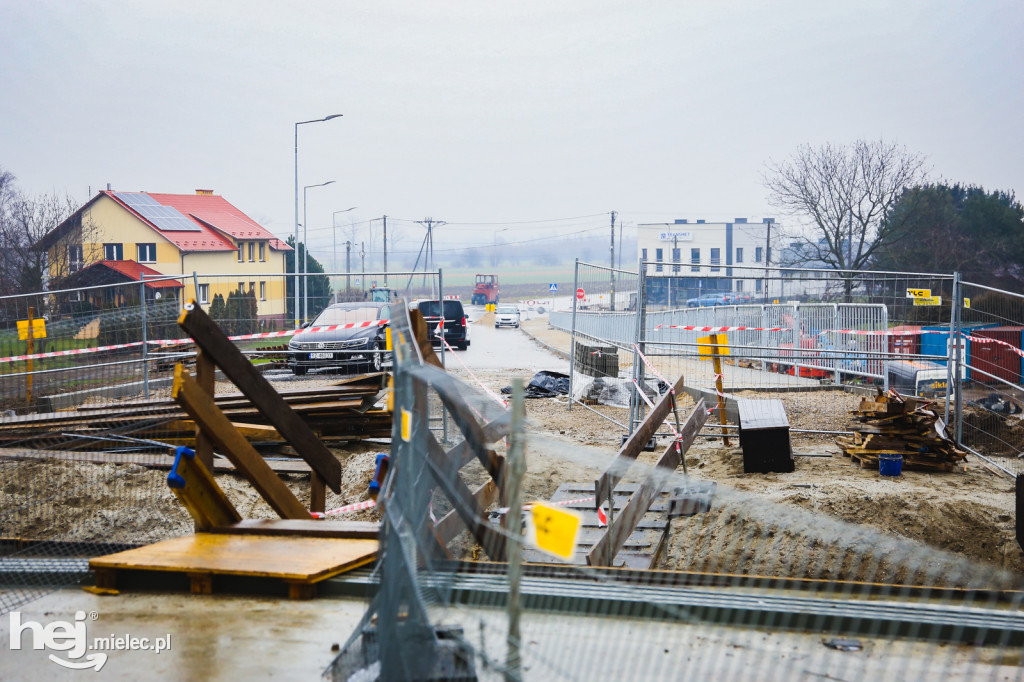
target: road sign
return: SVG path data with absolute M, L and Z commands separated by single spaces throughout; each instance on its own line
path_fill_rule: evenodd
M 578 288 L 576 291 L 576 298 L 579 300 L 584 300 L 585 296 L 585 290 L 582 288 Z
M 906 288 L 906 298 L 920 299 L 932 297 L 931 289 L 921 288 Z
M 716 353 L 720 356 L 730 355 L 729 347 L 725 345 L 717 345 L 715 338 L 716 334 L 697 338 L 698 346 L 698 352 L 699 356 L 707 356 L 700 359 L 711 359 Z M 722 336 L 722 343 L 727 343 L 724 333 Z
M 542 503 L 535 503 L 532 509 L 532 516 L 535 543 L 538 548 L 566 559 L 572 558 L 575 549 L 577 537 L 581 523 L 580 515 L 576 512 Z
M 927 297 L 914 297 L 913 306 L 938 306 L 942 305 L 942 296 L 929 296 Z
M 557 292 L 558 288 L 557 283 L 550 283 L 549 286 L 549 292 Z

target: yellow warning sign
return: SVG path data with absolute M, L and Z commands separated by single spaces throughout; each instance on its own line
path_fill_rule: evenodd
M 927 298 L 932 298 L 931 289 L 919 288 L 907 288 L 906 291 L 906 298 L 912 298 L 916 299 Z
M 697 338 L 699 356 L 706 356 L 705 359 L 709 359 L 716 354 L 720 356 L 724 356 L 731 355 L 727 344 L 726 334 L 719 334 L 702 337 Z M 714 336 L 718 336 L 721 343 L 716 345 Z
M 962 300 L 964 300 L 964 307 L 969 309 L 971 306 L 971 299 L 966 297 Z
M 34 339 L 39 339 L 46 338 L 45 320 L 42 318 L 32 318 L 32 335 Z M 20 340 L 27 340 L 28 336 L 29 320 L 17 320 L 18 335 Z
M 412 411 L 405 409 L 401 409 L 401 437 L 403 441 L 410 442 L 411 438 L 412 420 Z
M 532 509 L 532 517 L 535 534 L 535 541 L 538 548 L 565 559 L 571 559 L 575 550 L 577 537 L 581 523 L 581 517 L 575 512 L 562 508 L 541 503 L 536 503 Z
M 915 297 L 913 301 L 913 306 L 940 306 L 942 303 L 942 296 L 929 296 L 927 297 Z

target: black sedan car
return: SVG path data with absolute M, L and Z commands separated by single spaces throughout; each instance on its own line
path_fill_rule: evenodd
M 353 373 L 379 371 L 390 364 L 390 355 L 385 350 L 385 330 L 393 308 L 391 304 L 380 302 L 353 302 L 334 304 L 323 310 L 317 318 L 304 329 L 294 335 L 288 345 L 288 366 L 295 375 L 304 375 L 309 369 L 332 368 L 341 368 Z

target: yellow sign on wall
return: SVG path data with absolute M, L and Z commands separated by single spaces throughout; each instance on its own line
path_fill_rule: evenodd
M 942 304 L 942 296 L 930 296 L 928 297 L 915 297 L 913 301 L 913 306 L 938 306 Z
M 45 320 L 42 318 L 32 318 L 32 335 L 34 339 L 39 339 L 46 338 Z M 20 340 L 28 340 L 28 332 L 29 320 L 19 320 L 17 323 L 18 334 Z

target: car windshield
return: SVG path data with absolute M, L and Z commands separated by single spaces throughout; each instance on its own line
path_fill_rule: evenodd
M 496 311 L 497 313 L 502 314 L 515 314 L 518 312 L 518 308 L 516 306 L 506 305 L 504 306 L 499 306 Z
M 455 319 L 463 316 L 463 312 L 462 306 L 460 301 L 444 301 L 444 315 L 446 319 Z M 418 308 L 425 317 L 439 317 L 439 301 L 423 301 L 418 304 Z
M 378 316 L 379 308 L 374 307 L 342 308 L 328 307 L 315 319 L 314 326 L 321 326 L 354 323 L 377 320 Z

